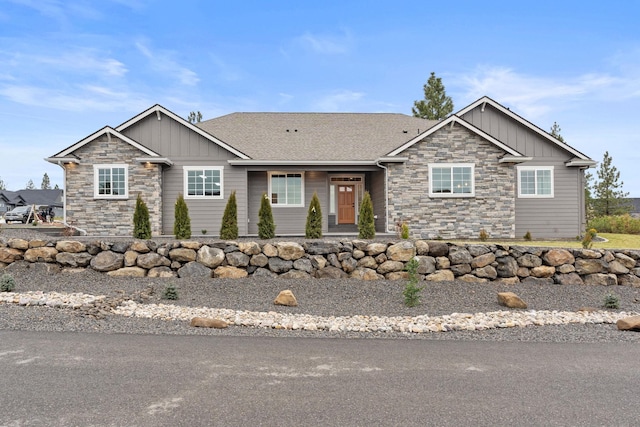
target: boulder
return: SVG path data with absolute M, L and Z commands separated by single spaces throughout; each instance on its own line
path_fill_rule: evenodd
M 388 273 L 384 276 L 386 280 L 391 280 L 389 281 L 398 280 L 405 280 L 409 279 L 409 275 L 408 272 L 404 271 L 395 271 L 397 272 L 392 272 Z
M 264 267 L 268 264 L 269 260 L 269 258 L 265 255 L 262 253 L 258 253 L 260 254 L 253 255 L 250 260 L 249 264 L 252 266 L 260 267 Z
M 417 274 L 423 275 L 428 274 L 435 272 L 436 268 L 436 261 L 434 257 L 429 256 L 417 255 L 415 258 L 418 262 Z
M 424 280 L 430 281 L 445 282 L 454 281 L 455 278 L 453 273 L 449 270 L 439 270 L 435 272 L 426 276 Z
M 228 264 L 235 267 L 245 267 L 249 265 L 250 259 L 249 255 L 239 251 L 237 252 L 226 253 L 226 259 Z
M 353 252 L 353 258 L 355 258 L 357 260 L 361 259 L 366 256 L 365 252 L 358 249 L 354 249 Z
M 429 253 L 429 243 L 423 240 L 418 240 L 415 242 L 416 254 L 419 255 L 428 255 Z
M 183 248 L 190 249 L 195 251 L 199 250 L 202 245 L 203 244 L 197 241 L 181 241 L 179 245 Z
M 449 255 L 448 257 L 452 265 L 463 264 L 470 264 L 473 260 L 473 258 L 467 249 L 456 246 L 452 246 L 449 251 Z
M 278 257 L 274 257 L 269 259 L 268 265 L 270 270 L 274 272 L 279 274 L 287 272 L 293 268 L 293 261 L 289 260 L 284 260 Z
M 584 285 L 584 281 L 582 279 L 578 274 L 574 272 L 563 274 L 557 274 L 554 278 L 555 282 L 561 285 Z
M 635 315 L 637 316 L 632 316 L 619 319 L 616 323 L 618 330 L 633 331 L 640 331 L 640 315 Z
M 623 263 L 617 260 L 614 260 L 608 263 L 608 271 L 609 273 L 618 274 L 627 274 L 631 271 L 626 267 L 625 267 Z
M 135 251 L 139 253 L 146 253 L 150 252 L 150 249 L 147 243 L 143 241 L 137 240 L 131 244 L 129 249 Z
M 391 245 L 387 248 L 386 254 L 388 259 L 392 261 L 397 261 L 406 262 L 412 259 L 416 254 L 416 249 L 412 242 L 407 241 L 403 241 L 398 243 Z
M 584 276 L 584 285 L 605 286 L 614 286 L 618 284 L 617 277 L 615 274 L 595 273 Z
M 116 270 L 123 267 L 124 261 L 124 255 L 120 253 L 116 253 L 111 251 L 103 251 L 94 256 L 90 263 L 91 268 L 97 271 L 102 272 L 106 272 Z
M 625 274 L 623 275 L 619 275 L 618 278 L 618 284 L 622 286 L 640 287 L 640 277 L 637 276 L 633 274 Z
M 56 256 L 56 262 L 61 265 L 67 267 L 85 267 L 89 265 L 93 256 L 87 252 L 77 253 L 63 252 L 59 252 Z
M 51 247 L 39 247 L 28 249 L 24 254 L 24 260 L 30 262 L 55 262 L 55 258 L 58 252 L 55 248 Z
M 0 248 L 0 263 L 10 264 L 16 261 L 23 259 L 23 251 L 18 249 L 12 248 Z
M 169 266 L 171 263 L 169 259 L 155 252 L 151 252 L 147 253 L 138 255 L 136 261 L 136 265 L 143 268 L 148 269 L 161 266 Z
M 369 244 L 368 244 L 365 250 L 366 253 L 371 256 L 375 256 L 382 253 L 385 253 L 387 249 L 387 243 L 374 242 Z
M 559 273 L 565 274 L 575 272 L 575 268 L 574 265 L 570 264 L 564 264 L 556 267 L 556 271 Z
M 196 261 L 204 265 L 209 268 L 215 268 L 222 264 L 225 259 L 225 255 L 223 250 L 218 248 L 212 247 L 207 245 L 203 245 L 196 253 Z
M 154 267 L 148 270 L 147 275 L 147 277 L 154 278 L 167 278 L 176 277 L 177 273 L 170 269 L 169 267 L 165 266 L 161 266 L 157 267 Z
M 326 241 L 308 241 L 303 244 L 307 254 L 312 255 L 326 255 L 330 253 L 338 253 L 340 249 L 338 242 Z
M 532 268 L 537 267 L 542 265 L 542 259 L 534 254 L 527 253 L 517 258 L 517 262 L 519 266 L 523 267 Z
M 378 265 L 374 258 L 371 256 L 366 256 L 360 259 L 359 259 L 357 263 L 357 267 L 367 268 L 372 269 L 377 269 Z
M 548 266 L 544 265 L 545 266 L 540 266 L 532 268 L 530 269 L 531 276 L 538 278 L 546 278 L 551 277 L 556 273 L 556 269 L 552 266 Z
M 110 276 L 117 277 L 145 277 L 147 273 L 145 269 L 138 267 L 125 267 L 119 269 L 107 272 L 106 274 Z
M 332 266 L 337 268 L 341 268 L 341 265 L 337 255 L 332 253 L 327 255 L 327 262 Z
M 268 243 L 263 246 L 262 251 L 267 257 L 274 257 L 278 256 L 278 250 L 275 246 L 270 243 Z
M 513 258 L 509 256 L 502 257 L 496 258 L 498 264 L 496 270 L 499 277 L 515 277 L 518 270 L 518 265 L 517 261 Z
M 451 264 L 450 269 L 454 274 L 456 276 L 460 276 L 471 273 L 472 269 L 470 264 L 466 263 L 464 264 L 460 264 L 452 265 Z
M 38 239 L 34 240 L 30 240 L 29 243 L 29 248 L 36 248 L 45 246 L 49 243 L 46 241 Z
M 492 266 L 488 265 L 481 268 L 477 268 L 473 270 L 473 274 L 479 278 L 487 279 L 491 279 L 492 280 L 497 278 L 497 273 L 496 269 Z
M 191 327 L 198 327 L 211 328 L 222 329 L 228 327 L 228 323 L 222 319 L 214 318 L 195 317 L 191 319 L 190 324 Z
M 312 264 L 310 260 L 306 258 L 301 258 L 293 262 L 293 268 L 307 273 L 311 273 L 314 269 Z
M 518 296 L 512 292 L 501 292 L 497 294 L 499 304 L 505 306 L 509 308 L 514 308 L 527 309 L 527 304 Z
M 277 278 L 278 274 L 275 273 L 266 268 L 259 267 L 253 272 L 252 277 L 265 278 Z
M 317 278 L 339 279 L 348 277 L 347 273 L 342 270 L 342 269 L 331 266 L 327 266 L 317 270 L 315 274 Z
M 129 267 L 137 265 L 136 264 L 137 256 L 139 255 L 136 251 L 130 250 L 129 250 L 125 252 L 124 257 L 124 263 L 125 267 Z
M 298 305 L 296 298 L 291 290 L 282 290 L 274 300 L 274 304 L 277 305 L 289 306 L 294 307 Z
M 316 269 L 321 269 L 323 268 L 327 265 L 327 261 L 325 257 L 321 255 L 311 255 L 309 258 L 311 262 L 313 267 Z
M 627 268 L 632 270 L 635 266 L 636 268 L 637 261 L 631 257 L 622 253 L 615 253 L 615 258 Z
M 383 280 L 384 276 L 380 275 L 374 270 L 370 268 L 366 268 L 358 267 L 348 277 L 361 280 Z
M 444 256 L 440 256 L 435 258 L 436 264 L 436 268 L 439 270 L 444 270 L 449 268 L 451 264 L 449 258 L 448 258 Z
M 545 264 L 551 266 L 558 266 L 564 264 L 574 264 L 575 259 L 572 253 L 565 249 L 550 249 L 543 257 Z
M 29 249 L 29 243 L 27 240 L 15 238 L 8 239 L 7 246 L 10 248 L 21 250 L 25 250 Z
M 183 262 L 190 262 L 195 261 L 197 256 L 197 252 L 193 249 L 181 247 L 180 248 L 176 248 L 169 251 L 169 257 L 172 261 Z
M 399 261 L 386 261 L 380 265 L 377 269 L 377 273 L 384 275 L 388 273 L 393 272 L 402 271 L 404 268 L 404 263 L 403 263 Z
M 119 241 L 112 244 L 111 245 L 110 250 L 117 253 L 121 253 L 123 254 L 128 250 L 129 250 L 130 243 L 125 241 Z
M 214 278 L 230 278 L 234 279 L 247 277 L 248 273 L 246 270 L 231 266 L 218 266 L 214 271 Z
M 310 279 L 311 277 L 309 273 L 299 270 L 292 269 L 278 276 L 278 278 L 287 279 L 298 279 L 296 280 L 305 279 Z
M 342 261 L 341 264 L 342 269 L 347 273 L 349 273 L 353 272 L 356 268 L 358 264 L 357 260 L 353 258 L 350 257 Z
M 56 243 L 55 247 L 59 252 L 63 252 L 76 253 L 84 252 L 88 249 L 84 243 L 77 241 L 70 241 L 62 240 L 57 242 Z
M 447 243 L 436 241 L 430 241 L 429 244 L 429 255 L 435 257 L 445 257 L 448 255 L 449 251 L 449 247 Z
M 250 256 L 259 254 L 261 253 L 261 249 L 259 244 L 255 242 L 240 242 L 238 246 L 241 252 L 245 254 Z
M 295 260 L 300 258 L 305 255 L 305 251 L 303 247 L 299 244 L 295 242 L 277 242 L 276 246 L 278 253 L 278 257 L 284 260 Z
M 182 278 L 195 277 L 202 277 L 211 278 L 211 269 L 195 261 L 190 261 L 192 262 L 188 262 L 178 269 L 177 270 L 178 277 Z
M 484 253 L 486 254 L 479 255 L 474 257 L 471 262 L 471 267 L 475 269 L 482 268 L 494 262 L 495 260 L 495 255 L 492 253 Z

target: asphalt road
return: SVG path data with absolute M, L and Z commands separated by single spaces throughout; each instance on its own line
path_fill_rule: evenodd
M 0 426 L 391 426 L 410 425 L 433 426 L 503 426 L 538 425 L 630 426 L 640 424 L 640 406 L 638 400 L 640 347 L 635 344 L 580 344 L 403 340 L 377 340 L 129 335 L 0 331 Z

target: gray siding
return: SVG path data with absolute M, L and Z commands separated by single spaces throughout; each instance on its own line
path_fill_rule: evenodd
M 483 113 L 479 107 L 463 115 L 464 119 L 526 156 L 533 157 L 532 161 L 522 163 L 521 166 L 554 166 L 554 198 L 517 198 L 517 174 L 513 173 L 516 180 L 515 190 L 516 202 L 516 237 L 522 237 L 528 230 L 534 238 L 572 238 L 581 234 L 585 225 L 584 197 L 583 190 L 584 174 L 580 168 L 564 166 L 566 162 L 575 156 L 544 138 L 529 128 L 514 120 L 487 104 Z
M 385 173 L 384 169 L 379 171 L 367 174 L 366 188 L 370 192 L 375 216 L 378 216 L 375 220 L 375 230 L 382 233 L 387 232 L 386 227 L 386 209 L 387 205 L 385 187 Z
M 323 171 L 306 171 L 304 175 L 304 207 L 285 207 L 271 206 L 276 227 L 276 235 L 285 235 L 289 234 L 304 235 L 309 204 L 314 192 L 317 192 L 323 214 L 323 220 L 322 229 L 325 234 L 328 230 L 329 195 L 327 173 Z M 268 171 L 263 171 L 248 171 L 249 188 L 248 195 L 249 221 L 248 234 L 258 234 L 258 215 L 262 194 L 268 191 Z M 291 168 L 290 172 L 299 171 Z
M 162 234 L 173 234 L 173 226 L 175 215 L 175 203 L 179 194 L 184 194 L 184 166 L 223 166 L 223 199 L 205 200 L 185 198 L 189 211 L 193 236 L 200 235 L 202 230 L 207 230 L 207 235 L 218 236 L 222 217 L 229 196 L 235 189 L 238 208 L 238 223 L 240 236 L 247 234 L 247 177 L 245 168 L 230 166 L 226 160 L 236 158 L 236 156 L 165 115 L 161 115 L 161 120 L 157 120 L 156 115 L 151 115 L 146 118 L 124 130 L 124 134 L 164 157 L 170 158 L 174 163 L 171 167 L 165 167 L 163 172 L 162 195 Z

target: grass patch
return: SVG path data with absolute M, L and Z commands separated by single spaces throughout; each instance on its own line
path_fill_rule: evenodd
M 607 242 L 593 241 L 592 245 L 592 249 L 640 249 L 640 235 L 628 234 L 598 233 L 597 236 L 607 239 Z M 529 241 L 524 239 L 516 239 L 508 240 L 490 240 L 484 243 L 501 244 L 513 246 L 559 247 L 566 248 L 582 248 L 582 241 L 573 239 L 569 240 L 534 240 Z M 458 241 L 456 240 L 451 243 L 465 244 L 463 243 L 480 244 L 484 242 L 478 241 Z

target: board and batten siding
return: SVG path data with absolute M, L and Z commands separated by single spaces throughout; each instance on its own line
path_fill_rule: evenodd
M 512 119 L 487 103 L 483 112 L 479 106 L 461 117 L 527 157 L 533 157 L 531 161 L 521 163 L 520 166 L 554 166 L 554 198 L 526 198 L 518 197 L 517 181 L 515 187 L 516 195 L 516 237 L 521 237 L 529 231 L 533 238 L 571 238 L 581 235 L 585 228 L 584 187 L 584 171 L 577 167 L 566 167 L 565 162 L 571 159 L 574 155 L 543 137 L 526 126 Z M 517 179 L 517 172 L 513 175 Z
M 323 233 L 328 233 L 329 189 L 327 172 L 315 170 L 304 172 L 304 207 L 271 206 L 277 235 L 305 235 L 306 221 L 309 205 L 314 192 L 317 192 L 323 214 L 322 229 Z M 253 235 L 258 235 L 258 228 L 257 224 L 259 220 L 258 214 L 262 195 L 268 191 L 268 171 L 249 171 L 247 175 L 249 184 L 248 199 L 248 213 L 249 219 L 248 234 Z M 292 169 L 288 170 L 278 169 L 280 171 L 295 173 L 302 171 Z
M 231 192 L 236 190 L 239 234 L 246 235 L 247 231 L 247 174 L 244 168 L 230 166 L 226 160 L 238 158 L 234 154 L 165 115 L 161 113 L 161 121 L 155 115 L 151 115 L 127 128 L 123 133 L 164 157 L 170 158 L 174 165 L 164 168 L 162 179 L 162 211 L 163 215 L 162 234 L 172 235 L 175 218 L 175 203 L 179 195 L 185 193 L 184 166 L 218 166 L 222 168 L 223 199 L 190 199 L 185 197 L 191 221 L 192 236 L 201 235 L 202 230 L 207 230 L 207 235 L 218 236 L 225 207 Z

